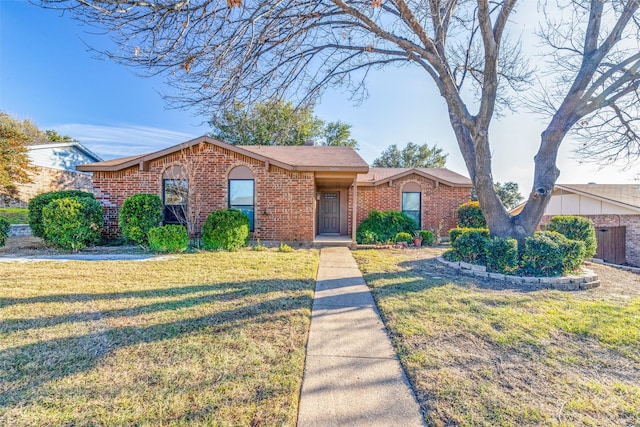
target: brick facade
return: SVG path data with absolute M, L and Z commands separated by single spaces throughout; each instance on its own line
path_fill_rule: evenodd
M 18 198 L 4 202 L 0 197 L 0 207 L 27 207 L 29 201 L 39 194 L 52 191 L 67 190 L 75 189 L 90 192 L 92 191 L 92 182 L 90 174 L 38 166 L 34 166 L 30 176 L 32 182 L 18 185 Z
M 339 192 L 340 197 L 340 234 L 352 236 L 353 185 L 356 175 L 365 173 L 369 167 L 353 150 L 345 151 L 343 147 L 294 147 L 238 148 L 206 137 L 201 138 L 152 154 L 87 165 L 82 170 L 93 171 L 94 194 L 105 208 L 105 234 L 110 237 L 119 236 L 118 221 L 119 210 L 126 198 L 138 193 L 151 193 L 162 197 L 164 179 L 187 179 L 189 183 L 189 217 L 193 224 L 192 231 L 198 235 L 209 212 L 229 207 L 228 181 L 231 171 L 240 166 L 248 168 L 254 177 L 254 231 L 251 237 L 274 241 L 313 241 L 318 230 L 319 216 L 318 201 L 323 191 Z M 374 185 L 369 181 L 357 186 L 357 224 L 363 221 L 371 210 L 401 210 L 402 188 L 409 183 L 420 188 L 422 204 L 421 208 L 422 228 L 439 230 L 444 234 L 457 223 L 457 207 L 470 199 L 470 186 L 461 175 L 463 184 L 459 186 L 447 185 L 424 173 L 406 173 L 402 177 Z M 313 156 L 324 156 L 319 162 Z M 443 170 L 450 178 L 453 172 Z M 390 174 L 397 173 L 389 169 Z
M 599 215 L 579 215 L 591 219 L 596 227 L 626 227 L 626 239 L 625 250 L 627 263 L 636 266 L 640 267 L 640 215 L 605 214 Z M 541 226 L 548 224 L 552 215 L 544 215 L 540 223 Z
M 402 210 L 402 197 L 403 187 L 409 183 L 415 183 L 419 185 L 421 190 L 421 228 L 436 231 L 440 228 L 442 236 L 446 236 L 449 229 L 456 227 L 457 223 L 457 209 L 460 204 L 470 201 L 470 188 L 462 187 L 452 187 L 441 183 L 437 185 L 435 181 L 417 174 L 410 175 L 375 186 L 359 186 L 357 191 L 358 209 L 357 224 L 361 223 L 368 215 L 371 210 Z
M 105 234 L 110 237 L 118 236 L 118 213 L 125 199 L 137 193 L 151 193 L 162 197 L 163 174 L 167 168 L 176 165 L 183 165 L 189 176 L 189 193 L 198 197 L 190 199 L 191 209 L 196 209 L 199 214 L 195 226 L 195 230 L 200 230 L 208 214 L 212 211 L 228 207 L 228 176 L 231 170 L 238 166 L 246 166 L 253 172 L 255 181 L 255 224 L 254 237 L 267 240 L 300 241 L 312 241 L 314 237 L 315 186 L 313 172 L 288 171 L 253 158 L 236 153 L 215 145 L 201 144 L 190 151 L 188 158 L 180 151 L 149 162 L 148 171 L 141 171 L 137 165 L 121 171 L 94 171 L 94 192 L 97 198 L 105 207 Z

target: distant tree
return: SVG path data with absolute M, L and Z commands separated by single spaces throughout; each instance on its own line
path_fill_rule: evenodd
M 21 129 L 22 123 L 15 119 L 4 113 L 0 112 L 0 196 L 5 202 L 18 195 L 17 183 L 19 184 L 31 182 L 29 175 L 30 162 L 27 152 L 26 144 L 29 138 Z
M 45 133 L 48 141 L 51 142 L 76 142 L 77 140 L 67 135 L 60 135 L 57 131 L 53 130 L 46 130 Z
M 232 107 L 214 116 L 210 122 L 213 137 L 234 145 L 285 145 L 289 146 L 302 145 L 311 138 L 321 145 L 346 146 L 357 148 L 357 142 L 350 137 L 350 125 L 340 121 L 326 123 L 314 115 L 312 107 L 294 107 L 292 102 L 274 101 L 272 102 L 257 103 L 250 107 L 238 102 L 234 103 Z
M 500 182 L 496 182 L 494 186 L 497 194 L 503 204 L 507 209 L 511 209 L 518 205 L 523 199 L 523 197 L 520 193 L 518 184 L 514 182 L 506 182 L 502 185 Z
M 520 193 L 518 184 L 514 182 L 506 182 L 503 184 L 497 181 L 494 185 L 495 190 L 502 203 L 507 210 L 511 209 L 518 205 L 524 198 Z M 471 197 L 473 201 L 477 201 L 477 194 L 475 188 L 473 188 Z
M 413 167 L 432 168 L 444 168 L 448 154 L 443 152 L 442 148 L 436 146 L 430 147 L 426 144 L 420 145 L 410 142 L 401 151 L 395 143 L 382 152 L 380 157 L 374 160 L 372 166 L 377 167 L 409 168 Z

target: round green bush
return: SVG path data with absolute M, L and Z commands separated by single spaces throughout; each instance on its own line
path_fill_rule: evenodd
M 467 229 L 452 243 L 452 247 L 456 252 L 457 258 L 466 262 L 484 265 L 486 263 L 485 246 L 489 238 L 488 231 L 485 232 L 486 229 Z
M 92 198 L 84 197 L 68 197 L 53 200 L 42 209 L 42 216 L 45 233 L 45 240 L 62 249 L 76 251 L 99 242 L 103 223 L 103 208 L 101 204 Z
M 162 222 L 163 205 L 160 197 L 154 194 L 136 194 L 126 199 L 119 211 L 119 227 L 122 234 L 125 238 L 141 245 L 148 245 L 148 233 L 151 228 L 160 226 Z
M 596 232 L 592 221 L 588 218 L 577 216 L 554 216 L 551 219 L 547 227 L 547 231 L 554 231 L 559 233 L 570 239 L 584 242 L 585 248 L 585 256 L 590 258 L 596 254 L 597 246 Z
M 185 252 L 188 247 L 189 240 L 186 227 L 176 224 L 170 224 L 165 226 L 153 227 L 148 232 L 148 240 L 150 249 L 156 252 L 165 252 L 172 253 Z
M 249 236 L 249 218 L 240 211 L 236 209 L 225 209 L 211 212 L 208 216 L 203 226 L 202 233 L 203 242 L 205 249 L 210 250 L 225 249 L 223 250 L 234 251 L 247 245 Z
M 487 226 L 485 218 L 480 207 L 479 202 L 475 201 L 464 203 L 459 206 L 457 211 L 458 215 L 458 226 L 462 228 L 486 228 Z
M 403 242 L 408 243 L 412 243 L 413 242 L 413 238 L 412 234 L 404 232 L 400 232 L 395 235 L 394 241 L 397 243 L 401 243 Z
M 525 274 L 532 276 L 559 276 L 563 271 L 563 253 L 559 245 L 552 236 L 545 233 L 535 233 L 534 236 L 527 237 L 525 240 L 525 247 L 521 256 L 522 262 L 522 269 Z
M 376 236 L 376 243 L 385 243 L 393 241 L 397 233 L 401 232 L 405 232 L 412 235 L 418 227 L 418 223 L 414 219 L 399 211 L 389 210 L 383 211 L 371 210 L 369 216 L 357 227 L 356 238 L 357 242 L 362 244 L 372 235 Z
M 434 235 L 432 231 L 428 230 L 420 230 L 419 232 L 418 230 L 418 235 L 422 240 L 422 246 L 429 246 L 433 244 L 434 242 Z
M 9 221 L 4 218 L 0 217 L 0 247 L 4 246 L 8 237 L 8 234 L 10 229 L 10 225 Z
M 563 272 L 568 273 L 573 271 L 580 267 L 584 261 L 586 251 L 584 242 L 577 240 L 568 239 L 566 236 L 558 232 L 552 231 L 544 231 L 537 234 L 545 235 L 552 239 L 559 247 L 559 251 L 561 252 L 563 261 Z
M 461 236 L 464 233 L 470 231 L 476 231 L 482 233 L 485 237 L 489 238 L 490 234 L 488 228 L 462 228 L 458 227 L 450 230 L 449 233 L 450 243 L 453 245 L 457 238 Z
M 495 237 L 486 241 L 485 248 L 487 271 L 509 274 L 514 273 L 518 268 L 518 247 L 517 240 L 509 238 L 503 238 Z
M 33 235 L 45 239 L 45 232 L 43 224 L 42 209 L 52 201 L 58 199 L 72 197 L 89 198 L 94 200 L 94 194 L 78 190 L 63 190 L 61 191 L 49 192 L 40 194 L 33 198 L 28 205 L 28 222 Z

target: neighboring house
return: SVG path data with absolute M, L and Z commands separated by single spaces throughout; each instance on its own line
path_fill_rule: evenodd
M 17 200 L 12 201 L 7 205 L 18 207 L 25 207 L 32 198 L 41 193 L 52 191 L 74 189 L 92 192 L 92 183 L 90 173 L 76 171 L 76 165 L 102 161 L 102 159 L 78 142 L 66 142 L 62 143 L 45 143 L 28 145 L 28 155 L 33 168 L 30 173 L 31 183 L 17 185 L 19 193 Z
M 640 266 L 640 184 L 557 184 L 554 189 L 550 203 L 546 209 L 540 225 L 545 226 L 553 215 L 577 215 L 587 217 L 595 223 L 598 246 L 596 257 L 612 263 Z M 514 208 L 513 214 L 518 213 L 523 207 Z
M 313 241 L 317 235 L 343 235 L 355 240 L 355 229 L 372 209 L 386 209 L 403 210 L 420 220 L 422 228 L 437 228 L 442 221 L 445 232 L 456 224 L 458 205 L 470 199 L 471 183 L 469 179 L 445 169 L 370 169 L 366 162 L 350 147 L 303 146 L 235 146 L 204 136 L 157 152 L 78 166 L 78 170 L 93 173 L 94 195 L 105 207 L 105 233 L 113 238 L 118 235 L 117 221 L 119 208 L 127 197 L 139 193 L 159 194 L 165 205 L 165 222 L 177 222 L 183 212 L 195 213 L 197 217 L 192 219 L 199 230 L 210 211 L 231 207 L 240 209 L 250 217 L 252 237 L 265 240 L 286 241 Z

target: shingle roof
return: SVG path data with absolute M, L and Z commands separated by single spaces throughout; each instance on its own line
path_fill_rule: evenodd
M 640 208 L 640 184 L 559 184 L 555 187 L 562 189 L 592 196 L 601 199 L 625 205 L 636 208 Z
M 273 164 L 288 170 L 315 171 L 326 171 L 365 172 L 369 169 L 367 164 L 351 147 L 309 146 L 234 146 L 207 136 L 203 136 L 153 153 L 145 154 L 83 165 L 79 165 L 76 169 L 84 171 L 119 171 L 140 164 L 142 165 L 156 159 L 176 152 L 186 147 L 201 143 L 208 143 L 214 145 Z
M 425 177 L 451 186 L 466 187 L 472 187 L 472 183 L 470 179 L 460 174 L 444 168 L 370 168 L 368 173 L 358 175 L 357 182 L 360 185 L 367 184 L 372 185 L 376 185 L 414 173 Z
M 368 165 L 352 148 L 348 147 L 319 146 L 242 146 L 243 149 L 283 163 L 302 168 L 307 168 L 356 167 L 367 171 Z

